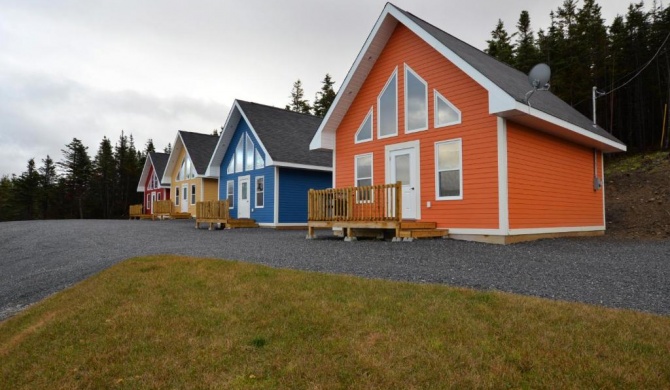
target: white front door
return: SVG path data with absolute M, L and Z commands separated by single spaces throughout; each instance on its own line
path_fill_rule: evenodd
M 238 178 L 238 205 L 237 203 L 238 211 L 237 218 L 250 218 L 250 176 L 244 176 Z
M 389 156 L 389 167 L 390 183 L 402 182 L 402 219 L 416 219 L 417 215 L 419 186 L 419 182 L 417 174 L 417 165 L 418 149 L 414 147 L 408 147 L 406 148 L 390 150 L 388 154 Z
M 181 208 L 181 212 L 188 212 L 188 196 L 189 194 L 187 185 L 183 185 L 182 190 Z

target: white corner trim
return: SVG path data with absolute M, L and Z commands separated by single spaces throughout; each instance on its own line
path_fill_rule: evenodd
M 499 208 L 499 228 L 504 234 L 508 234 L 509 230 L 509 188 L 508 165 L 507 132 L 507 126 L 505 118 L 497 117 L 497 124 L 498 164 L 498 186 Z
M 278 224 L 279 204 L 279 170 L 277 166 L 274 166 L 274 190 L 273 199 L 274 197 L 273 214 L 274 224 Z

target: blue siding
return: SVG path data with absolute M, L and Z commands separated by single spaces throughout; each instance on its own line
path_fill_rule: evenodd
M 220 167 L 219 190 L 219 196 L 221 200 L 226 198 L 227 181 L 234 180 L 234 207 L 230 210 L 232 218 L 237 218 L 237 205 L 238 177 L 250 175 L 251 197 L 251 210 L 250 217 L 260 223 L 274 223 L 274 168 L 273 166 L 230 174 L 226 173 L 228 165 L 234 157 L 235 149 L 240 139 L 247 133 L 254 144 L 255 148 L 267 162 L 267 158 L 258 143 L 245 120 L 241 120 L 237 127 L 229 145 L 226 151 Z M 257 176 L 264 176 L 265 185 L 264 192 L 264 208 L 255 208 L 256 192 L 255 185 Z
M 278 178 L 279 182 L 279 223 L 307 223 L 307 196 L 309 189 L 321 189 L 330 188 L 332 184 L 332 176 L 331 172 L 312 171 L 308 170 L 287 168 L 279 168 Z

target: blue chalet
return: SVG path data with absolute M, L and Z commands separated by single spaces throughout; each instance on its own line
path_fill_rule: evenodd
M 219 177 L 219 199 L 229 199 L 231 218 L 252 218 L 261 226 L 276 227 L 307 226 L 307 197 L 309 189 L 323 189 L 332 187 L 332 151 L 310 151 L 309 145 L 321 122 L 321 118 L 246 101 L 235 100 L 227 119 L 206 173 L 207 177 Z

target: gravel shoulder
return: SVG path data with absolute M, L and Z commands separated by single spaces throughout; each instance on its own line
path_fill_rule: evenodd
M 364 240 L 349 243 L 332 237 L 329 232 L 323 231 L 316 240 L 305 240 L 305 231 L 277 231 L 270 229 L 245 229 L 218 231 L 195 230 L 191 221 L 60 220 L 56 221 L 28 221 L 0 223 L 0 320 L 7 318 L 23 308 L 130 257 L 166 253 L 252 262 L 276 267 L 425 283 L 436 283 L 480 289 L 493 290 L 670 315 L 670 240 L 645 241 L 603 238 L 543 240 L 506 246 L 438 239 L 403 242 Z

